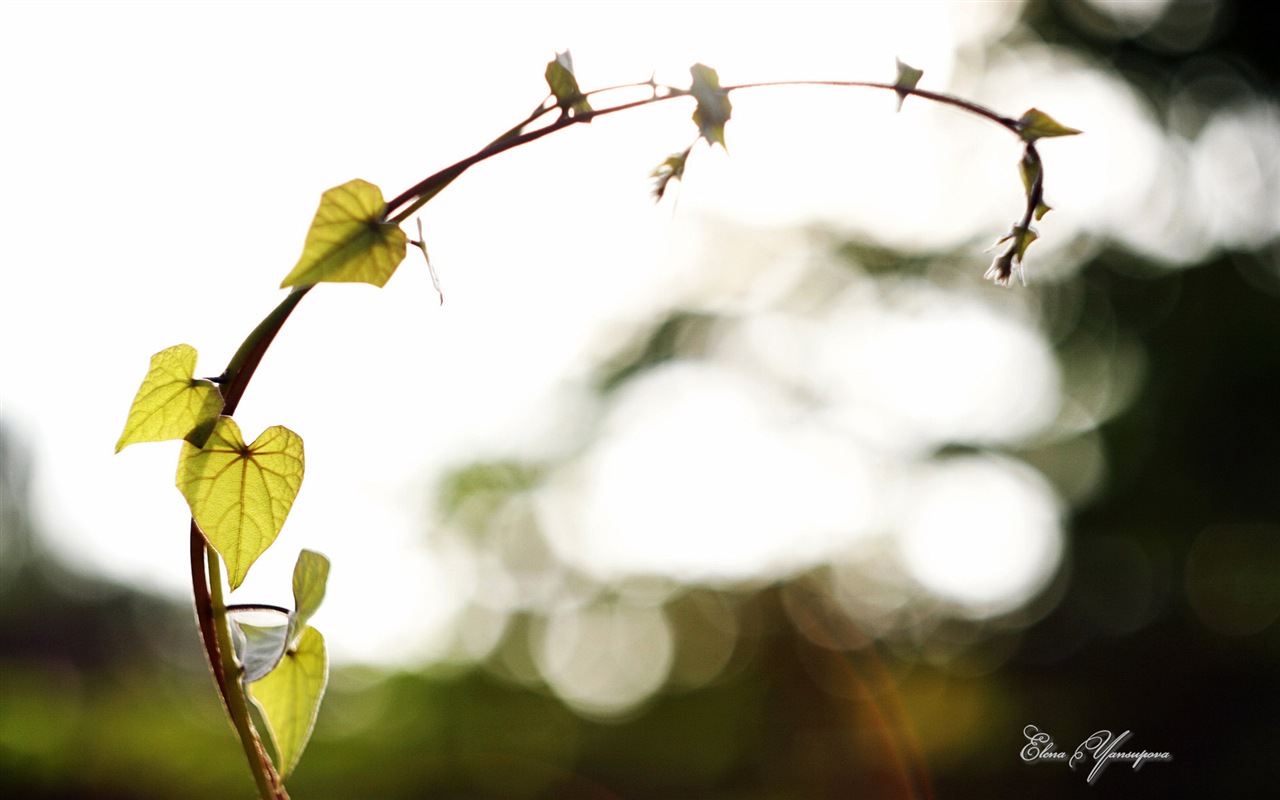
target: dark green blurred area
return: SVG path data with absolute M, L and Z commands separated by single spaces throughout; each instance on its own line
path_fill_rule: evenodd
M 729 657 L 700 678 L 670 685 L 627 716 L 606 722 L 582 718 L 512 665 L 536 619 L 516 617 L 496 652 L 480 665 L 437 666 L 419 673 L 335 670 L 312 742 L 288 788 L 297 798 L 899 798 L 1076 797 L 1092 791 L 1111 797 L 1263 797 L 1276 791 L 1272 758 L 1280 743 L 1280 243 L 1255 253 L 1231 252 L 1185 270 L 1158 269 L 1106 249 L 1073 278 L 1020 291 L 1037 292 L 1049 327 L 1057 309 L 1073 309 L 1063 330 L 1053 331 L 1060 358 L 1082 337 L 1102 331 L 1140 343 L 1146 367 L 1138 397 L 1100 428 L 1109 470 L 1104 490 L 1070 517 L 1067 562 L 1046 614 L 1025 627 L 947 620 L 921 633 L 922 639 L 872 639 L 830 607 L 820 570 L 775 585 L 732 589 L 684 586 L 664 602 L 681 652 L 695 654 L 715 638 L 701 608 L 715 607 L 734 621 Z M 14 431 L 3 428 L 0 571 L 0 795 L 7 798 L 222 798 L 251 796 L 253 786 L 206 669 L 189 609 L 77 573 L 45 556 L 28 512 L 30 461 Z M 1236 65 L 1264 97 L 1276 94 L 1274 29 L 1251 17 L 1258 6 L 1228 5 L 1220 30 L 1186 53 L 1166 43 L 1105 35 L 1080 3 L 1036 2 L 1026 19 L 1040 37 L 1106 58 L 1144 88 L 1203 51 Z M 1025 725 L 1037 725 L 1068 751 L 1100 726 L 1134 733 L 1127 747 L 1172 753 L 1173 762 L 1111 766 L 1091 788 L 1080 770 L 1019 760 Z M 694 357 L 712 317 L 676 310 L 637 348 L 600 372 L 603 393 L 669 357 Z M 464 468 L 442 490 L 446 509 L 485 516 L 506 498 L 538 485 L 539 465 L 489 465 Z M 845 246 L 868 269 L 882 262 L 886 271 L 927 266 L 927 254 L 870 253 L 867 244 Z M 1046 475 L 1073 469 L 1070 450 L 1025 454 Z

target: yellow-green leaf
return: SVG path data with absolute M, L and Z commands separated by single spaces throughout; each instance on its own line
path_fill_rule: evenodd
M 357 179 L 325 192 L 307 235 L 303 252 L 297 264 L 281 284 L 282 288 L 309 285 L 321 282 L 363 282 L 382 287 L 405 258 L 407 238 L 398 225 L 382 221 L 385 204 L 380 188 L 370 183 Z
M 1033 228 L 1016 226 L 1011 229 L 1010 233 L 998 240 L 997 245 L 1006 242 L 1010 242 L 1006 252 L 1011 254 L 1015 263 L 1021 263 L 1030 244 L 1038 239 L 1038 232 Z
M 690 68 L 692 79 L 690 94 L 696 99 L 697 103 L 692 119 L 699 128 L 701 136 L 713 145 L 718 143 L 725 148 L 724 127 L 731 116 L 732 106 L 728 96 L 728 92 L 721 87 L 717 71 L 703 64 L 699 63 Z
M 656 200 L 660 201 L 664 196 L 671 180 L 682 180 L 684 170 L 686 166 L 687 160 L 691 153 L 692 146 L 683 151 L 670 156 L 650 174 L 656 180 L 653 190 Z
M 300 553 L 296 563 L 293 578 L 293 592 L 295 601 L 294 626 L 301 628 L 319 608 L 324 598 L 330 566 L 329 560 L 322 554 L 304 549 Z
M 180 344 L 157 353 L 151 357 L 149 369 L 130 408 L 126 423 L 115 449 L 117 453 L 131 443 L 185 439 L 199 445 L 207 437 L 223 406 L 223 399 L 217 387 L 211 381 L 194 379 L 197 351 L 189 345 Z
M 591 108 L 587 99 L 580 89 L 574 74 L 571 53 L 567 49 L 561 53 L 557 53 L 555 59 L 548 63 L 544 75 L 548 85 L 557 101 L 557 105 L 566 112 L 571 111 L 576 115 L 590 112 Z
M 1025 252 L 1031 243 L 1038 239 L 1038 234 L 1036 230 L 1032 228 L 1027 228 L 1023 229 L 1015 229 L 1014 244 L 1017 262 L 1021 263 L 1025 256 Z
M 1024 141 L 1033 142 L 1040 138 L 1048 138 L 1081 134 L 1082 131 L 1062 125 L 1047 114 L 1035 108 L 1030 108 L 1017 122 L 1017 127 L 1019 134 Z
M 303 630 L 296 647 L 287 652 L 270 674 L 249 685 L 250 695 L 263 713 L 277 757 L 277 768 L 282 777 L 287 777 L 296 766 L 313 730 L 319 706 L 327 683 L 328 671 L 327 655 L 323 636 L 312 627 Z
M 281 426 L 268 427 L 251 445 L 246 445 L 237 424 L 230 417 L 220 417 L 203 448 L 184 443 L 175 482 L 189 504 L 193 517 L 209 542 L 226 563 L 231 589 L 239 587 L 253 562 L 276 540 L 300 487 L 304 471 L 303 441 L 297 434 Z

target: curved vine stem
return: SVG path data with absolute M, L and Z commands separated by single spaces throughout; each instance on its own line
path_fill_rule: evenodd
M 192 519 L 190 527 L 191 573 L 196 613 L 204 648 L 220 695 L 238 735 L 263 800 L 287 800 L 288 796 L 252 722 L 240 668 L 232 648 L 219 558 Z M 404 221 L 474 165 L 577 124 L 587 123 L 597 118 L 692 95 L 690 90 L 655 84 L 652 80 L 586 92 L 583 96 L 634 88 L 651 87 L 653 96 L 596 109 L 573 112 L 544 100 L 527 118 L 473 154 L 425 178 L 387 203 L 382 218 L 398 225 Z M 222 414 L 232 416 L 255 371 L 280 329 L 311 286 L 297 287 L 248 335 L 220 377 L 225 404 Z M 975 103 L 949 95 L 887 83 L 852 81 L 783 81 L 722 86 L 723 93 L 770 87 L 823 86 L 887 90 L 950 106 L 988 120 L 1016 134 L 1020 134 L 1019 122 Z M 1027 230 L 1043 196 L 1042 176 L 1037 174 L 1027 193 L 1028 205 L 1018 229 Z M 1040 162 L 1032 143 L 1027 143 L 1025 156 Z M 530 127 L 552 113 L 557 118 L 541 127 Z
M 222 588 L 221 566 L 216 551 L 209 545 L 194 519 L 190 523 L 190 556 L 195 608 L 205 652 L 221 698 L 243 747 L 262 800 L 287 800 L 288 796 L 252 722 L 246 693 L 240 678 L 240 668 L 235 658 Z M 220 378 L 224 400 L 223 415 L 231 416 L 272 341 L 296 306 L 312 287 L 294 289 L 248 336 L 237 351 Z
M 238 676 L 240 668 L 235 658 L 227 616 L 226 606 L 222 596 L 222 585 L 221 567 L 217 553 L 211 548 L 207 548 L 207 564 L 220 657 L 224 675 L 235 674 L 237 679 L 226 681 L 226 705 L 252 771 L 261 797 L 277 800 L 288 800 L 288 795 L 252 721 L 249 710 L 247 694 L 243 683 Z

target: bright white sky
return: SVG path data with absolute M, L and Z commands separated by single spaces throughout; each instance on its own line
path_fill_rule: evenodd
M 686 86 L 691 63 L 712 64 L 726 83 L 795 78 L 893 79 L 895 56 L 925 70 L 924 87 L 970 95 L 1015 116 L 1034 102 L 1073 126 L 1115 134 L 1044 146 L 1055 216 L 1038 247 L 1048 254 L 1082 228 L 1106 229 L 1113 199 L 1096 197 L 1097 185 L 1141 186 L 1159 165 L 1127 145 L 1158 135 L 1117 82 L 1044 50 L 1002 55 L 1015 68 L 979 84 L 983 64 L 962 57 L 1012 25 L 1019 3 L 139 3 L 5 3 L 0 15 L 0 415 L 34 448 L 39 522 L 61 554 L 91 568 L 185 593 L 187 509 L 172 485 L 176 442 L 111 451 L 150 354 L 184 341 L 201 351 L 200 374 L 217 374 L 243 337 L 283 295 L 275 288 L 294 263 L 321 191 L 359 176 L 381 186 L 388 197 L 477 148 L 521 118 L 547 93 L 541 72 L 555 51 L 571 46 L 580 82 L 587 89 L 648 78 Z M 307 479 L 281 538 L 256 566 L 236 599 L 288 604 L 288 575 L 299 547 L 318 549 L 334 559 L 330 596 L 317 619 L 339 656 L 384 659 L 431 653 L 469 586 L 468 570 L 425 549 L 432 483 L 446 467 L 487 456 L 540 455 L 560 449 L 598 333 L 711 291 L 688 248 L 698 221 L 709 215 L 769 228 L 819 219 L 910 247 L 950 245 L 1001 234 L 1019 212 L 1016 142 L 994 127 L 916 102 L 897 115 L 891 94 L 786 90 L 735 96 L 728 157 L 698 149 L 675 207 L 651 203 L 648 171 L 691 140 L 690 108 L 673 103 L 572 131 L 474 169 L 421 213 L 447 300 L 442 308 L 413 253 L 387 287 L 323 286 L 307 298 L 276 342 L 236 415 L 247 436 L 283 423 L 306 438 Z M 667 373 L 619 401 L 617 431 L 588 456 L 587 495 L 547 500 L 549 516 L 566 520 L 556 545 L 587 570 L 740 577 L 824 557 L 880 521 L 868 508 L 883 486 L 867 478 L 846 491 L 816 491 L 875 468 L 858 446 L 831 445 L 821 428 L 779 431 L 777 399 L 739 375 L 711 374 L 687 405 L 672 401 L 689 374 Z M 860 320 L 769 320 L 814 358 L 816 374 L 845 393 L 832 365 L 851 358 L 859 370 L 898 375 L 870 395 L 849 390 L 843 412 L 880 408 L 921 447 L 933 442 L 933 414 L 896 401 L 921 391 L 885 361 L 881 333 L 920 365 L 956 364 L 952 350 L 934 355 L 918 311 L 869 310 Z M 652 487 L 634 477 L 693 431 L 702 439 L 687 463 L 691 473 L 752 430 L 739 455 L 789 465 L 738 510 L 752 532 L 738 549 L 672 532 L 646 537 L 638 492 L 664 491 L 706 529 L 743 474 L 698 494 L 673 471 Z M 1019 351 L 987 376 L 1033 373 L 1031 416 L 991 430 L 970 413 L 991 398 L 960 398 L 975 436 L 1000 440 L 1046 425 L 1058 403 L 1056 367 L 1022 318 L 1001 320 L 988 303 L 949 304 L 931 296 L 922 301 L 948 310 L 933 335 L 979 355 L 998 337 Z M 1028 499 L 1034 541 L 1003 595 L 965 583 L 928 558 L 931 517 L 917 513 L 902 555 L 910 573 L 945 597 L 996 609 L 1041 584 L 1057 560 L 1056 501 L 1041 479 L 985 461 L 1000 488 Z M 769 538 L 783 506 L 766 503 L 769 486 L 784 501 L 791 490 L 815 493 L 797 541 Z M 917 485 L 951 503 L 964 501 L 931 474 Z M 372 610 L 390 605 L 422 609 L 417 617 Z M 927 391 L 954 389 L 934 371 Z M 663 400 L 627 410 L 644 392 Z M 860 343 L 833 351 L 843 331 Z

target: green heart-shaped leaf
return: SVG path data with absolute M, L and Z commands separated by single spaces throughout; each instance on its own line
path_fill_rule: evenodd
M 328 663 L 323 636 L 315 628 L 305 627 L 296 646 L 286 653 L 271 673 L 250 685 L 250 695 L 263 713 L 277 756 L 277 767 L 282 777 L 287 777 L 297 764 L 313 730 L 320 703 L 327 683 Z
M 198 353 L 191 345 L 180 344 L 157 353 L 151 357 L 149 369 L 130 408 L 126 423 L 115 449 L 117 453 L 131 443 L 186 439 L 197 445 L 203 444 L 223 408 L 223 399 L 217 387 L 210 381 L 193 379 Z
M 281 288 L 310 285 L 321 282 L 363 282 L 382 287 L 403 260 L 406 253 L 407 237 L 398 225 L 382 221 L 385 204 L 380 188 L 370 183 L 357 179 L 325 192 L 307 235 L 302 255 L 293 269 L 281 284 Z
M 272 543 L 279 533 L 301 485 L 304 471 L 303 441 L 297 434 L 281 426 L 268 427 L 251 446 L 245 444 L 237 424 L 229 417 L 220 417 L 203 448 L 184 443 L 175 482 L 189 504 L 193 517 L 207 539 L 226 563 L 230 585 L 233 590 L 241 584 L 251 565 Z

